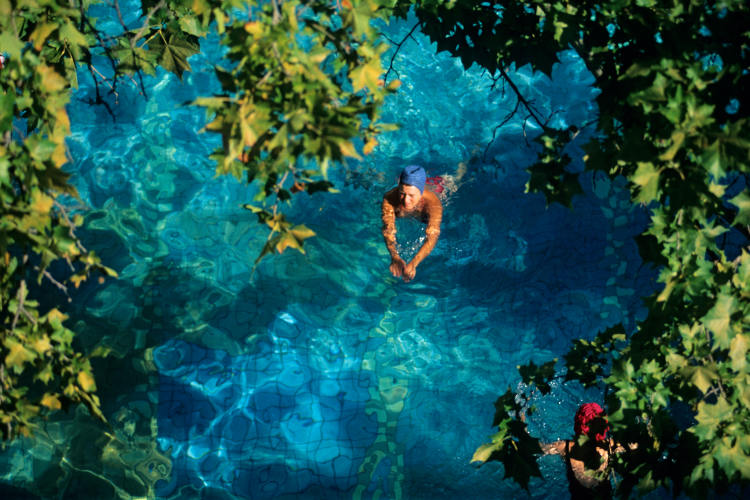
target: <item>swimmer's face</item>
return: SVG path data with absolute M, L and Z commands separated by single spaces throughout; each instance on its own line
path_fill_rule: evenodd
M 422 195 L 421 191 L 415 186 L 404 184 L 400 184 L 399 187 L 400 202 L 406 210 L 413 210 L 417 205 L 421 199 Z

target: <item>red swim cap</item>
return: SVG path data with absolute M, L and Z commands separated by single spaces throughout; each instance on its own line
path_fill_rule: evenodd
M 589 435 L 597 441 L 601 441 L 605 440 L 609 427 L 604 410 L 596 403 L 587 403 L 580 406 L 576 413 L 574 421 L 574 431 L 576 436 L 583 434 Z M 601 416 L 603 425 L 591 425 L 593 420 Z M 589 433 L 593 431 L 595 434 L 591 435 Z

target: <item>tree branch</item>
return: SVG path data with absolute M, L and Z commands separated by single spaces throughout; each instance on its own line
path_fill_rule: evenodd
M 487 162 L 486 161 L 486 156 L 488 152 L 490 147 L 494 142 L 496 138 L 497 131 L 510 121 L 516 114 L 521 103 L 520 100 L 517 100 L 514 109 L 506 115 L 501 123 L 496 126 L 493 130 L 493 135 L 491 141 L 487 145 L 483 154 L 483 161 Z
M 392 69 L 398 74 L 398 71 L 393 68 L 393 64 L 396 57 L 404 43 L 410 38 L 414 39 L 413 38 L 413 34 L 417 27 L 418 27 L 422 24 L 418 22 L 413 26 L 409 32 L 400 42 L 396 44 L 396 49 L 391 58 L 388 69 L 385 74 L 384 79 L 384 84 L 387 85 L 388 77 Z M 388 39 L 392 44 L 394 42 L 387 37 L 384 38 Z
M 57 281 L 46 269 L 42 271 L 44 276 L 49 280 L 59 289 L 63 291 L 66 295 L 67 297 L 68 293 L 67 288 L 68 287 Z
M 11 331 L 15 331 L 18 319 L 23 308 L 24 297 L 24 293 L 26 289 L 26 285 L 25 280 L 21 280 L 18 291 L 16 295 L 18 302 L 17 309 L 15 313 L 14 318 L 11 325 Z
M 539 125 L 541 128 L 546 129 L 547 128 L 545 123 L 543 123 L 534 110 L 530 104 L 524 97 L 518 88 L 505 70 L 502 65 L 498 65 L 498 68 L 504 80 L 509 84 L 516 95 L 518 100 L 522 103 L 529 113 Z

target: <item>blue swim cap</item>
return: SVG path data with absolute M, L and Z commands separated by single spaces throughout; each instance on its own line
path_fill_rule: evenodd
M 406 166 L 401 173 L 399 180 L 400 184 L 404 184 L 414 186 L 416 187 L 423 193 L 426 180 L 426 172 L 421 166 L 415 165 Z

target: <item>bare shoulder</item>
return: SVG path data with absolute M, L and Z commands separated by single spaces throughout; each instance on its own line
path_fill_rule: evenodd
M 436 194 L 426 189 L 423 196 L 425 200 L 425 209 L 429 212 L 438 210 L 442 210 L 442 204 L 440 200 Z
M 560 441 L 556 441 L 552 443 L 541 443 L 540 446 L 544 454 L 547 455 L 551 454 L 564 455 L 567 441 L 562 440 Z

